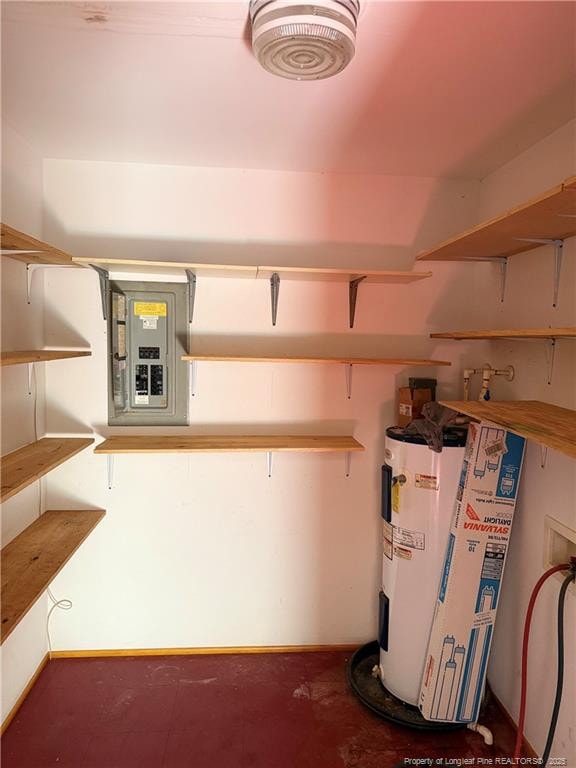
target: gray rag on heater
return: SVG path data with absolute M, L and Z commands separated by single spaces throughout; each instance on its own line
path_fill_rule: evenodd
M 406 434 L 417 434 L 423 437 L 430 448 L 436 452 L 442 452 L 443 444 L 443 433 L 446 427 L 454 424 L 459 415 L 457 412 L 445 407 L 434 401 L 425 404 L 422 409 L 422 418 L 411 421 L 405 428 Z

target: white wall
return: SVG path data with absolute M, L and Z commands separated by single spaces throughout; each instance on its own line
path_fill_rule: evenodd
M 458 344 L 444 350 L 456 369 L 355 368 L 352 400 L 346 400 L 344 370 L 319 366 L 201 364 L 198 370 L 198 392 L 191 405 L 192 431 L 353 434 L 367 447 L 366 454 L 353 456 L 351 478 L 345 479 L 343 455 L 277 455 L 271 480 L 267 476 L 265 455 L 116 456 L 113 491 L 106 488 L 106 459 L 87 452 L 49 477 L 49 499 L 52 506 L 94 505 L 107 509 L 107 516 L 56 581 L 55 591 L 74 600 L 74 611 L 54 617 L 54 644 L 62 649 L 298 644 L 364 641 L 374 636 L 380 564 L 379 467 L 383 460 L 383 429 L 394 420 L 395 391 L 411 375 L 439 374 L 442 395 L 457 394 L 456 372 L 469 361 Z M 229 187 L 225 172 L 182 168 L 48 161 L 45 167 L 46 237 L 81 254 L 117 255 L 117 243 L 133 256 L 148 237 L 165 243 L 155 256 L 171 260 L 182 242 L 194 253 L 196 238 L 279 241 L 302 240 L 313 246 L 335 237 L 379 245 L 379 267 L 386 268 L 399 255 L 413 258 L 417 240 L 426 245 L 471 223 L 476 215 L 476 184 L 428 180 L 251 173 L 241 195 L 232 182 L 244 174 L 231 170 Z M 459 275 L 474 279 L 476 268 L 439 264 L 434 278 L 408 287 L 360 286 L 355 330 L 348 330 L 347 284 L 282 282 L 277 328 L 270 327 L 269 286 L 265 281 L 198 279 L 194 328 L 194 348 L 227 345 L 235 348 L 334 351 L 432 355 L 438 350 L 426 335 L 433 326 L 478 323 L 475 305 L 454 287 Z M 87 425 L 102 435 L 112 431 L 106 425 L 106 341 L 95 272 L 70 270 L 46 277 L 46 340 L 90 344 L 94 356 L 76 363 L 73 376 L 54 365 L 47 372 L 48 430 L 75 432 Z M 214 187 L 218 178 L 218 199 L 206 206 L 203 190 Z M 351 247 L 347 259 L 358 266 L 365 265 Z M 267 211 L 261 220 L 255 215 L 258 207 Z
M 476 214 L 478 182 L 454 181 L 429 178 L 306 173 L 95 162 L 49 160 L 45 162 L 46 188 L 48 192 L 46 226 L 52 238 L 68 244 L 77 256 L 94 257 L 105 252 L 116 257 L 201 261 L 206 257 L 217 263 L 287 263 L 318 262 L 334 266 L 352 263 L 366 267 L 411 268 L 415 253 L 427 245 L 434 233 L 458 231 L 459 222 Z
M 353 400 L 345 400 L 344 371 L 300 366 L 244 366 L 206 364 L 199 366 L 198 394 L 191 404 L 191 428 L 222 431 L 353 433 L 368 449 L 353 458 L 351 478 L 345 480 L 342 456 L 276 456 L 273 478 L 267 479 L 265 456 L 235 455 L 116 457 L 114 489 L 107 491 L 105 459 L 86 451 L 48 477 L 50 507 L 102 506 L 108 515 L 54 583 L 57 594 L 74 599 L 74 611 L 52 618 L 55 648 L 167 647 L 364 641 L 374 635 L 379 566 L 379 471 L 385 426 L 393 420 L 395 390 L 411 375 L 430 371 L 371 368 L 354 370 Z M 555 183 L 576 170 L 571 152 L 574 125 L 569 125 L 484 180 L 479 190 L 476 183 L 383 177 L 323 176 L 45 160 L 44 164 L 45 238 L 79 255 L 257 262 L 325 263 L 409 269 L 416 252 Z M 567 242 L 559 308 L 551 309 L 552 255 L 546 247 L 510 260 L 506 303 L 498 302 L 497 270 L 489 265 L 421 264 L 417 269 L 433 269 L 434 278 L 409 287 L 361 286 L 355 330 L 348 331 L 346 285 L 283 282 L 277 328 L 271 329 L 268 285 L 263 281 L 199 280 L 193 342 L 196 348 L 317 349 L 378 354 L 428 354 L 454 361 L 454 368 L 437 370 L 443 396 L 459 395 L 461 368 L 472 363 L 515 364 L 517 376 L 513 384 L 495 383 L 495 398 L 537 398 L 574 408 L 574 355 L 569 342 L 558 344 L 553 383 L 546 384 L 546 347 L 541 342 L 430 343 L 428 331 L 455 328 L 574 324 L 574 240 Z M 530 588 L 541 572 L 543 515 L 547 511 L 574 528 L 574 470 L 572 461 L 550 450 L 543 470 L 538 448 L 529 446 L 490 670 L 491 685 L 512 714 L 517 715 L 521 627 Z M 96 275 L 88 269 L 46 273 L 45 343 L 92 346 L 93 357 L 47 368 L 48 431 L 76 433 L 91 429 L 106 435 L 105 327 L 101 317 Z M 527 735 L 537 750 L 542 751 L 547 721 L 541 701 L 552 702 L 553 674 L 536 660 L 549 649 L 558 583 L 548 584 L 535 614 Z M 568 717 L 574 710 L 574 662 L 570 662 L 554 753 L 569 756 L 574 748 L 574 727 Z M 573 647 L 574 597 L 567 600 L 568 641 Z
M 37 236 L 41 235 L 42 215 L 42 160 L 27 143 L 7 125 L 3 125 L 2 138 L 2 221 Z M 23 263 L 6 258 L 2 260 L 2 350 L 38 348 L 43 346 L 43 277 L 37 274 L 34 279 L 32 304 L 26 304 L 26 269 Z M 42 596 L 1 647 L 2 685 L 2 721 L 10 710 L 47 651 L 45 628 L 46 616 L 46 599 Z M 34 404 L 36 399 L 38 433 L 41 437 L 44 420 L 44 387 L 42 365 L 36 365 L 38 398 L 28 394 L 27 366 L 2 368 L 1 428 L 1 452 L 5 454 L 35 439 Z M 25 528 L 37 517 L 41 510 L 40 483 L 35 483 L 2 505 L 2 547 Z
M 545 468 L 541 468 L 541 452 L 536 444 L 528 442 L 520 496 L 516 514 L 494 641 L 489 677 L 492 687 L 513 717 L 517 718 L 520 692 L 520 664 L 523 623 L 530 592 L 543 570 L 545 516 L 550 515 L 574 530 L 576 526 L 576 468 L 573 459 L 552 450 L 548 451 Z M 510 259 L 506 301 L 502 306 L 494 301 L 486 303 L 486 327 L 576 326 L 576 238 L 566 240 L 558 308 L 552 308 L 553 248 L 544 247 Z M 576 173 L 575 135 L 576 123 L 570 123 L 482 181 L 480 201 L 481 218 L 491 216 L 530 197 Z M 510 396 L 517 399 L 536 399 L 572 409 L 576 407 L 576 359 L 574 341 L 558 341 L 552 383 L 547 385 L 547 345 L 542 342 L 493 342 L 489 353 L 491 362 L 498 365 L 514 364 L 517 379 L 510 386 Z M 534 615 L 530 648 L 526 737 L 540 755 L 543 751 L 554 697 L 556 670 L 556 617 L 559 580 L 551 579 L 542 589 Z M 576 593 L 571 587 L 566 600 L 566 660 L 563 702 L 552 755 L 568 758 L 568 765 L 576 765 L 576 664 L 573 651 L 576 643 Z

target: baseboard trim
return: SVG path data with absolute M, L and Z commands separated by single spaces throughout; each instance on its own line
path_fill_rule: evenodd
M 105 649 L 83 650 L 64 650 L 52 651 L 51 658 L 86 658 L 109 657 L 156 656 L 163 655 L 202 655 L 235 654 L 281 653 L 326 652 L 333 651 L 350 652 L 355 651 L 360 644 L 323 644 L 321 645 L 254 646 L 214 647 L 189 647 L 133 649 Z
M 514 720 L 498 697 L 490 687 L 490 692 L 496 705 L 500 712 L 503 718 L 509 725 L 516 734 L 517 732 L 517 725 Z M 522 743 L 522 756 L 528 758 L 537 759 L 540 757 L 528 741 L 524 735 Z
M 25 687 L 0 727 L 0 735 L 3 735 L 20 708 L 34 685 L 49 659 L 49 654 L 47 653 L 42 660 Z

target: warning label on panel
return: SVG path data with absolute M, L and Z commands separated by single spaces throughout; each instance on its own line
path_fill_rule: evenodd
M 141 317 L 147 316 L 166 317 L 167 315 L 167 305 L 163 302 L 138 302 L 134 302 L 134 314 Z
M 149 396 L 147 395 L 142 395 L 136 394 L 134 399 L 135 403 L 135 405 L 148 405 L 149 403 Z
M 394 526 L 394 545 L 400 545 L 414 549 L 425 550 L 425 535 L 423 532 L 405 529 L 398 526 Z
M 415 487 L 418 488 L 434 490 L 438 490 L 439 486 L 438 477 L 436 476 L 421 474 L 416 473 L 415 476 Z
M 383 553 L 387 558 L 392 559 L 393 555 L 393 526 L 388 522 L 384 520 L 383 535 Z
M 157 330 L 158 316 L 144 316 L 140 318 L 143 324 L 143 330 Z

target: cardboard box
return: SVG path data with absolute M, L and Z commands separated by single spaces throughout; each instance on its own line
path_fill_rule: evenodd
M 483 694 L 486 672 L 523 460 L 525 440 L 488 422 L 470 425 L 444 564 L 439 593 L 428 646 L 427 658 L 420 693 L 419 708 L 426 719 L 448 722 L 476 722 Z
M 429 388 L 419 388 L 401 387 L 398 391 L 398 406 L 396 424 L 402 427 L 406 426 L 413 420 L 421 417 L 422 406 L 434 399 L 433 391 Z

